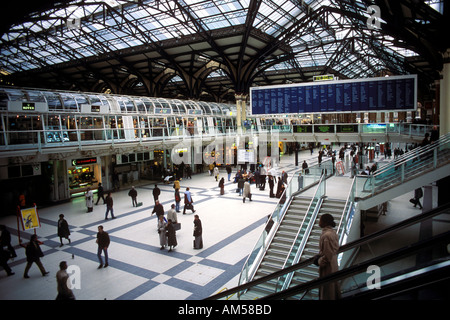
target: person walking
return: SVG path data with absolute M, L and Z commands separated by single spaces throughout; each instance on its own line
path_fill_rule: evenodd
M 160 215 L 159 217 L 158 215 L 158 231 L 160 242 L 161 247 L 160 250 L 163 250 L 167 244 L 166 229 L 166 223 L 164 220 L 164 215 Z
M 304 174 L 309 174 L 308 164 L 307 163 L 305 159 L 302 165 L 302 167 Z
M 176 232 L 174 227 L 174 223 L 172 219 L 168 219 L 168 222 L 166 227 L 167 235 L 167 244 L 169 248 L 169 250 L 167 251 L 171 252 L 177 245 Z
M 274 198 L 275 196 L 273 191 L 274 187 L 274 177 L 271 175 L 268 176 L 269 190 L 270 190 L 269 195 L 270 198 Z
M 238 181 L 237 187 L 239 191 L 239 196 L 242 196 L 245 180 L 244 179 L 241 174 Z
M 60 247 L 64 246 L 63 245 L 62 237 L 68 240 L 68 241 L 70 245 L 71 241 L 69 237 L 70 233 L 69 226 L 67 222 L 64 218 L 64 215 L 60 213 L 59 217 L 57 229 L 57 232 L 60 239 Z
M 97 269 L 103 268 L 102 267 L 106 268 L 109 264 L 108 257 L 108 248 L 110 244 L 110 239 L 109 235 L 104 229 L 102 225 L 100 225 L 99 227 L 98 225 L 98 230 L 96 242 L 98 246 L 97 254 L 100 264 Z M 101 255 L 103 251 L 105 258 L 105 264 L 103 264 L 102 256 Z
M 137 207 L 137 191 L 133 185 L 131 189 L 128 193 L 128 196 L 130 196 L 132 200 L 132 205 L 133 207 Z
M 2 248 L 7 247 L 8 253 L 9 251 L 9 255 L 8 259 L 11 258 L 15 258 L 18 256 L 17 255 L 14 248 L 11 244 L 11 235 L 9 231 L 6 227 L 5 225 L 0 225 L 0 248 Z
M 156 200 L 154 208 L 151 214 L 152 216 L 155 212 L 156 213 L 157 219 L 157 230 L 159 230 L 159 220 L 161 216 L 164 217 L 164 209 L 162 205 L 159 201 L 160 200 Z
M 202 233 L 202 225 L 201 220 L 200 220 L 198 215 L 194 215 L 194 229 L 193 233 L 194 239 L 194 249 L 201 249 L 203 248 Z
M 222 177 L 221 180 L 220 180 L 218 185 L 220 189 L 220 195 L 224 195 L 224 177 Z
M 228 181 L 230 181 L 232 170 L 231 166 L 229 165 L 227 165 L 226 168 L 227 175 L 228 177 Z
M 252 201 L 251 196 L 252 196 L 250 186 L 250 184 L 247 178 L 245 182 L 244 181 L 243 196 L 243 202 L 244 204 L 247 197 L 248 197 L 250 201 Z
M 181 195 L 180 197 L 179 189 L 175 189 L 175 195 L 174 193 L 175 201 L 175 211 L 179 213 L 180 211 L 181 213 L 180 209 Z
M 155 187 L 152 192 L 154 198 L 155 204 L 158 199 L 159 201 L 159 196 L 161 191 L 160 191 L 159 187 L 155 184 Z
M 24 272 L 24 278 L 29 278 L 28 272 L 34 262 L 36 264 L 41 272 L 42 276 L 46 276 L 49 272 L 45 270 L 44 266 L 40 260 L 40 258 L 44 256 L 44 255 L 40 247 L 40 243 L 37 239 L 37 235 L 33 234 L 30 239 L 30 241 L 26 246 L 25 250 L 27 262 Z
M 87 208 L 87 212 L 92 212 L 93 210 L 93 194 L 92 190 L 88 187 L 85 196 L 86 204 Z
M 56 275 L 57 285 L 57 290 L 58 294 L 57 295 L 56 300 L 76 300 L 74 295 L 72 291 L 68 286 L 69 280 L 69 276 L 66 270 L 67 270 L 68 266 L 66 261 L 61 261 L 59 265 L 60 270 L 58 271 Z
M 192 169 L 190 165 L 188 164 L 186 167 L 186 171 L 187 179 L 192 179 Z
M 213 170 L 216 181 L 217 183 L 219 176 L 219 169 L 216 165 Z
M 111 195 L 111 191 L 110 193 L 109 191 L 105 201 L 107 207 L 105 215 L 105 221 L 106 219 L 107 221 L 109 212 L 111 212 L 111 215 L 112 219 L 115 219 L 113 207 L 113 199 Z
M 193 213 L 197 212 L 194 209 L 193 203 L 194 203 L 189 187 L 187 187 L 185 192 L 184 195 L 184 201 L 185 203 L 183 213 L 184 215 L 186 211 L 186 209 L 190 209 L 192 210 L 192 214 Z
M 322 229 L 322 233 L 319 240 L 319 253 L 315 258 L 315 264 L 319 266 L 319 277 L 323 277 L 339 270 L 337 259 L 337 254 L 339 247 L 339 240 L 335 230 L 333 229 L 336 225 L 333 216 L 330 214 L 322 214 L 319 220 L 319 225 Z M 331 282 L 333 283 L 328 283 L 320 287 L 319 292 L 319 300 L 334 300 L 340 298 L 340 287 L 338 282 Z
M 409 201 L 414 204 L 414 208 L 415 207 L 418 205 L 420 209 L 423 209 L 423 207 L 420 201 L 420 200 L 423 196 L 423 192 L 421 187 L 414 189 L 414 198 Z
M 10 252 L 6 250 L 4 250 L 3 246 L 0 246 L 0 267 L 2 267 L 7 274 L 7 276 L 10 276 L 15 274 L 9 266 L 8 263 L 7 263 L 10 258 Z
M 98 184 L 97 193 L 97 200 L 96 205 L 98 205 L 99 200 L 102 199 L 103 201 L 103 205 L 105 204 L 104 191 L 104 189 L 101 183 Z

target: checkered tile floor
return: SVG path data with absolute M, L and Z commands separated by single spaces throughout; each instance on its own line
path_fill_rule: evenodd
M 206 173 L 194 175 L 190 180 L 181 180 L 181 192 L 189 186 L 193 195 L 196 213 L 202 219 L 204 248 L 200 250 L 193 249 L 193 215 L 189 209 L 185 215 L 177 213 L 182 226 L 177 233 L 178 246 L 171 252 L 160 250 L 159 239 L 156 229 L 156 216 L 151 214 L 153 207 L 152 184 L 137 186 L 138 200 L 143 202 L 143 207 L 133 208 L 128 194 L 128 187 L 113 193 L 115 219 L 104 220 L 105 205 L 96 205 L 92 213 L 86 213 L 84 198 L 77 198 L 67 203 L 38 210 L 42 226 L 35 232 L 43 243 L 41 247 L 45 255 L 41 260 L 49 274 L 43 278 L 35 264 L 31 267 L 28 280 L 23 278 L 26 261 L 24 249 L 18 245 L 16 216 L 0 217 L 0 223 L 6 225 L 11 232 L 18 257 L 8 263 L 16 275 L 7 277 L 5 271 L 0 271 L 0 299 L 52 300 L 57 296 L 55 274 L 61 260 L 79 269 L 78 288 L 73 290 L 77 300 L 134 300 L 145 299 L 196 300 L 205 298 L 223 289 L 236 286 L 242 267 L 263 229 L 268 215 L 272 213 L 278 199 L 269 197 L 269 190 L 260 191 L 252 184 L 253 201 L 244 203 L 235 191 L 237 185 L 226 181 L 225 194 L 221 195 L 214 177 Z M 96 234 L 98 225 L 102 225 L 111 238 L 108 268 L 98 269 Z M 64 246 L 60 247 L 57 232 L 57 219 L 62 212 L 69 224 L 71 245 L 63 238 Z M 160 198 L 166 212 L 174 200 L 174 190 L 172 185 L 158 184 L 162 192 Z M 283 156 L 280 167 L 291 175 L 296 171 L 293 156 Z M 300 153 L 300 160 L 312 158 L 308 150 Z M 25 244 L 32 233 L 21 231 Z M 221 176 L 227 177 L 223 169 Z

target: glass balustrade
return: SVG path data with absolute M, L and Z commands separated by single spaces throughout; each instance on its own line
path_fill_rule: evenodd
M 316 279 L 261 298 L 268 299 L 291 299 L 318 300 L 317 290 L 329 281 L 338 281 L 342 297 L 348 297 L 369 290 L 370 277 L 373 273 L 368 271 L 370 267 L 377 267 L 381 287 L 390 283 L 403 280 L 408 277 L 412 278 L 430 270 L 450 266 L 450 255 L 447 247 L 450 240 L 450 228 L 446 222 L 450 211 L 450 204 L 445 205 L 417 215 L 379 231 L 343 245 L 339 249 L 339 254 L 344 256 L 351 263 L 341 267 L 339 271 L 321 279 L 317 273 Z M 289 273 L 295 272 L 301 275 L 313 262 L 313 258 L 311 258 L 262 278 L 244 284 L 211 297 L 208 299 L 224 299 L 238 292 L 243 292 L 253 286 L 280 278 Z

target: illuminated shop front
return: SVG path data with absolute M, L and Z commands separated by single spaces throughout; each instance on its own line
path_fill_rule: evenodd
M 96 156 L 91 158 L 77 159 L 68 160 L 67 166 L 68 168 L 67 170 L 69 182 L 69 191 L 71 196 L 77 196 L 83 194 L 87 189 L 89 187 L 94 190 L 96 190 L 98 186 L 98 183 L 101 183 L 101 167 Z

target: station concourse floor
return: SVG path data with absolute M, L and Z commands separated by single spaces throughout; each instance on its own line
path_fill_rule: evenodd
M 22 278 L 26 263 L 25 249 L 18 245 L 16 216 L 0 217 L 0 224 L 4 224 L 10 230 L 17 257 L 8 263 L 15 274 L 8 277 L 4 271 L 0 270 L 0 300 L 54 300 L 57 294 L 56 275 L 61 260 L 79 268 L 78 288 L 73 289 L 76 300 L 200 300 L 219 292 L 237 286 L 242 267 L 261 234 L 268 217 L 276 206 L 278 199 L 269 197 L 268 185 L 263 192 L 251 184 L 252 200 L 244 203 L 235 191 L 237 185 L 227 181 L 225 170 L 221 168 L 220 177 L 225 177 L 225 195 L 219 195 L 218 182 L 206 172 L 180 181 L 182 192 L 189 186 L 194 200 L 194 207 L 202 222 L 203 230 L 203 249 L 193 249 L 193 226 L 194 214 L 188 209 L 185 214 L 177 213 L 181 228 L 176 234 L 178 244 L 174 251 L 160 250 L 159 237 L 156 228 L 156 215 L 151 215 L 154 203 L 152 195 L 154 183 L 136 185 L 139 202 L 144 202 L 142 207 L 132 207 L 131 199 L 128 195 L 129 186 L 113 193 L 115 219 L 104 220 L 106 208 L 101 200 L 91 213 L 86 213 L 84 197 L 74 198 L 69 202 L 39 209 L 41 227 L 36 230 L 44 255 L 41 261 L 49 274 L 43 277 L 35 263 L 29 270 L 29 279 Z M 107 268 L 98 269 L 96 235 L 98 225 L 103 225 L 105 231 L 109 233 L 111 240 L 109 248 L 109 264 Z M 300 167 L 295 166 L 294 155 L 282 155 L 280 161 L 280 169 L 291 175 L 300 168 L 304 159 L 311 165 L 317 162 L 317 148 L 312 156 L 309 150 L 300 151 L 298 161 Z M 331 178 L 327 186 L 331 195 L 343 198 L 347 196 L 352 181 L 348 174 Z M 71 244 L 65 239 L 61 248 L 57 231 L 57 219 L 62 212 L 69 224 Z M 166 212 L 174 201 L 174 190 L 172 185 L 157 184 L 161 191 L 160 200 Z M 393 199 L 389 205 L 405 208 L 404 204 L 411 195 L 405 195 L 403 199 Z M 421 212 L 416 209 L 408 208 L 402 211 L 406 217 L 396 217 L 400 220 Z M 23 242 L 27 243 L 32 232 L 20 230 Z M 387 219 L 397 219 L 391 215 L 387 215 Z M 233 167 L 232 178 L 236 171 Z M 389 225 L 397 221 L 388 221 Z

